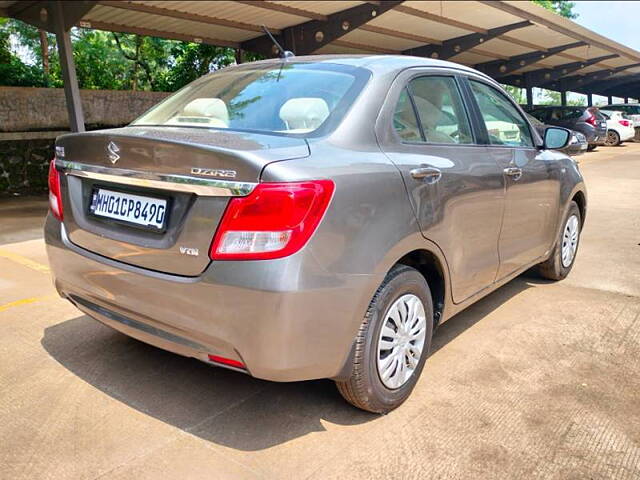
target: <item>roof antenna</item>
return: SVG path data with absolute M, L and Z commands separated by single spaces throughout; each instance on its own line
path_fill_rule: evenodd
M 264 32 L 270 39 L 274 44 L 279 51 L 280 53 L 280 58 L 285 59 L 291 58 L 295 56 L 294 53 L 288 50 L 284 50 L 282 46 L 279 43 L 274 37 L 265 25 L 261 25 L 261 27 Z

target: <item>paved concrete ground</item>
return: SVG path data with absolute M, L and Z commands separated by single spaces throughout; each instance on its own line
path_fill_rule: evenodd
M 632 144 L 582 156 L 582 167 L 588 183 L 590 206 L 576 266 L 568 280 L 555 284 L 542 282 L 533 275 L 522 276 L 446 323 L 435 335 L 435 348 L 411 400 L 387 417 L 365 414 L 344 403 L 329 380 L 277 385 L 181 358 L 130 339 L 90 319 L 53 294 L 38 226 L 47 206 L 40 200 L 0 201 L 0 479 L 191 478 L 546 478 L 563 479 L 640 478 L 640 171 L 640 145 Z

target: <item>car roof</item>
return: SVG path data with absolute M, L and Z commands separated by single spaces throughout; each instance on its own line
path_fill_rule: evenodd
M 288 63 L 328 63 L 353 66 L 367 69 L 377 73 L 384 73 L 403 70 L 408 68 L 417 67 L 430 67 L 455 69 L 463 72 L 472 73 L 479 75 L 489 80 L 493 83 L 497 83 L 490 77 L 472 68 L 457 63 L 428 58 L 405 55 L 366 55 L 329 54 L 325 55 L 317 55 L 299 56 L 291 57 L 285 60 Z M 252 62 L 251 64 L 258 64 L 262 65 L 271 63 L 278 66 L 283 60 L 278 58 Z M 240 67 L 244 66 L 249 64 L 241 64 Z
M 597 108 L 599 107 L 589 106 L 568 106 L 548 105 L 540 105 L 532 107 L 532 110 L 547 109 L 584 109 L 593 108 Z

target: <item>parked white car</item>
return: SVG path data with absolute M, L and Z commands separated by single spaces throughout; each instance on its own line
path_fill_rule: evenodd
M 634 138 L 635 134 L 633 123 L 623 112 L 611 110 L 601 110 L 599 111 L 606 117 L 607 127 L 607 135 L 605 145 L 612 146 L 620 145 L 623 142 L 632 140 Z
M 629 119 L 633 121 L 633 125 L 636 133 L 634 139 L 636 142 L 640 142 L 640 104 L 632 104 L 610 104 L 601 107 L 605 110 L 619 111 L 623 112 Z

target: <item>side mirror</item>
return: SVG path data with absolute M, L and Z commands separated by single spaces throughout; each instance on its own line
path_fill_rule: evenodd
M 543 148 L 546 149 L 560 150 L 568 145 L 571 138 L 571 131 L 567 129 L 558 127 L 547 127 L 545 131 L 544 138 Z

